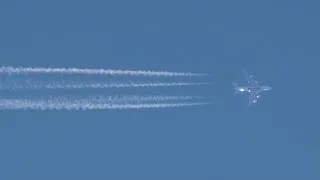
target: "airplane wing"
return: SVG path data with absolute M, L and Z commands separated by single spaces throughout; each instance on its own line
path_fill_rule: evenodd
M 250 84 L 254 85 L 258 85 L 258 81 L 256 81 L 253 77 L 253 75 L 251 75 L 243 68 L 242 70 L 245 76 L 247 83 Z
M 254 91 L 250 93 L 249 98 L 249 102 L 248 106 L 249 106 L 254 103 L 258 103 L 257 102 L 260 97 L 260 91 Z

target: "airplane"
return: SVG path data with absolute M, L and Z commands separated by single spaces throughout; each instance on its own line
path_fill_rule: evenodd
M 260 93 L 263 91 L 269 91 L 273 88 L 267 85 L 260 85 L 259 82 L 254 79 L 252 75 L 249 75 L 247 71 L 244 69 L 242 69 L 243 72 L 245 76 L 247 83 L 247 85 L 240 86 L 234 82 L 233 83 L 234 90 L 236 96 L 240 91 L 240 93 L 247 92 L 249 93 L 249 102 L 248 106 L 249 106 L 254 103 L 257 103 L 259 98 L 260 98 Z

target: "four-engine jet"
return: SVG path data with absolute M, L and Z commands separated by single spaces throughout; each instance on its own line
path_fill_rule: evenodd
M 266 85 L 260 85 L 259 82 L 254 79 L 252 75 L 249 75 L 247 71 L 244 69 L 243 68 L 243 72 L 245 76 L 247 83 L 247 85 L 239 86 L 235 83 L 233 81 L 234 92 L 235 90 L 235 95 L 239 93 L 240 92 L 248 92 L 249 94 L 249 102 L 248 106 L 249 106 L 253 103 L 257 103 L 257 102 L 260 97 L 260 93 L 263 91 L 268 91 L 272 89 L 270 86 Z

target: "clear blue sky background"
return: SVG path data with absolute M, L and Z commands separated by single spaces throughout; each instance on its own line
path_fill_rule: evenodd
M 0 0 L 0 65 L 27 66 L 105 68 L 128 68 L 211 73 L 211 77 L 203 78 L 213 84 L 204 87 L 167 89 L 165 93 L 178 94 L 204 95 L 211 105 L 203 107 L 136 111 L 45 111 L 0 111 L 0 179 L 30 179 L 35 180 L 76 179 L 208 179 L 232 180 L 236 179 L 257 180 L 281 179 L 300 180 L 318 180 L 320 176 L 319 92 L 320 26 L 319 1 L 277 0 L 278 1 L 236 0 L 206 1 L 172 0 L 168 1 L 126 0 L 109 1 L 57 0 L 53 1 L 35 0 Z M 248 109 L 246 96 L 233 96 L 231 81 L 243 82 L 242 66 L 260 81 L 273 87 L 272 91 L 263 94 L 260 103 Z M 161 88 L 153 91 L 162 92 Z

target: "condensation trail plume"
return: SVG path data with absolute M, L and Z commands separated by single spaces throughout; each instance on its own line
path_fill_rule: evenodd
M 149 71 L 137 70 L 123 70 L 101 69 L 90 69 L 84 68 L 86 69 L 78 68 L 54 68 L 32 67 L 9 67 L 11 66 L 5 67 L 4 66 L 0 68 L 0 73 L 19 74 L 44 73 L 43 74 L 55 73 L 64 74 L 74 74 L 95 75 L 107 75 L 116 76 L 120 75 L 135 76 L 165 76 L 169 77 L 174 76 L 203 76 L 207 74 L 203 74 L 184 72 L 177 72 L 157 71 L 153 71 L 147 70 Z
M 13 99 L 0 98 L 0 103 L 6 102 L 10 102 L 27 101 L 25 102 L 34 101 L 39 101 L 45 103 L 45 102 L 50 103 L 77 103 L 77 102 L 97 104 L 120 104 L 133 103 L 154 102 L 172 101 L 185 100 L 199 100 L 204 98 L 200 96 L 145 96 L 132 95 L 128 96 L 105 96 L 101 95 L 89 96 L 70 95 L 68 96 L 54 96 L 38 97 L 30 99 L 30 98 L 26 99 L 22 99 L 12 98 Z
M 90 83 L 72 84 L 58 84 L 46 85 L 43 87 L 50 89 L 60 88 L 63 89 L 72 89 L 91 88 L 95 88 L 93 89 L 100 88 L 126 88 L 145 87 L 157 87 L 176 86 L 185 86 L 200 85 L 209 84 L 207 83 L 195 83 L 179 82 L 169 83 L 157 82 L 155 83 L 109 83 L 111 84 L 96 83 L 88 84 Z
M 94 89 L 103 88 L 128 88 L 149 87 L 158 87 L 179 86 L 183 86 L 204 85 L 209 83 L 200 83 L 178 82 L 171 82 L 173 83 L 160 82 L 148 83 L 150 82 L 144 83 L 134 83 L 130 82 L 124 83 L 81 83 L 64 81 L 60 82 L 52 82 L 54 83 L 46 82 L 35 82 L 29 81 L 31 82 L 21 83 L 17 83 L 3 84 L 0 88 L 1 89 L 54 89 L 77 89 L 90 88 Z
M 89 98 L 82 98 L 77 97 L 77 99 L 81 99 L 95 103 L 114 103 L 112 104 L 119 103 L 132 103 L 151 102 L 173 101 L 184 100 L 197 100 L 204 99 L 203 97 L 197 96 L 107 96 L 109 97 L 101 96 L 89 96 Z M 51 100 L 58 101 L 64 101 L 68 99 L 64 97 L 59 97 L 57 98 L 51 98 Z
M 136 104 L 132 103 L 132 104 L 127 103 L 123 104 L 118 104 L 106 103 L 108 104 L 100 103 L 93 103 L 92 101 L 84 100 L 77 100 L 73 101 L 67 100 L 63 101 L 59 100 L 58 101 L 46 100 L 36 100 L 14 99 L 2 99 L 0 102 L 0 110 L 18 110 L 23 109 L 28 110 L 26 109 L 39 110 L 94 110 L 117 109 L 130 109 L 163 108 L 168 108 L 190 106 L 205 105 L 209 103 L 148 103 Z

